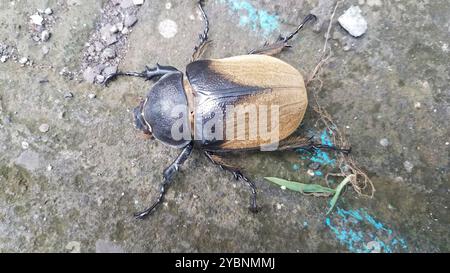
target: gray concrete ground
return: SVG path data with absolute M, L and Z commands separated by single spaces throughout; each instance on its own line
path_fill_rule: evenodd
M 194 153 L 183 167 L 170 190 L 165 203 L 152 217 L 143 221 L 134 220 L 131 214 L 147 205 L 157 193 L 162 171 L 179 152 L 159 143 L 143 139 L 133 127 L 130 111 L 149 88 L 149 83 L 136 79 L 120 79 L 107 88 L 84 81 L 88 67 L 98 74 L 106 67 L 124 70 L 141 70 L 145 64 L 170 64 L 181 69 L 187 64 L 202 25 L 193 1 L 164 1 L 148 0 L 139 8 L 130 1 L 46 0 L 5 0 L 0 3 L 0 39 L 2 55 L 9 56 L 0 66 L 0 251 L 85 252 L 227 251 L 276 252 L 355 251 L 432 252 L 449 251 L 449 196 L 450 38 L 450 3 L 445 0 L 426 1 L 378 0 L 343 1 L 335 16 L 341 15 L 350 5 L 359 5 L 368 23 L 367 33 L 362 38 L 354 39 L 337 24 L 333 24 L 331 44 L 333 55 L 321 78 L 324 85 L 319 102 L 327 108 L 350 139 L 355 157 L 371 178 L 377 190 L 373 199 L 361 198 L 349 188 L 339 203 L 339 209 L 327 217 L 327 200 L 283 190 L 263 180 L 264 176 L 276 176 L 305 182 L 325 184 L 323 176 L 309 177 L 306 173 L 308 161 L 295 152 L 236 154 L 235 159 L 257 183 L 262 211 L 255 216 L 248 212 L 248 189 L 211 164 L 199 153 Z M 308 28 L 292 42 L 293 48 L 279 56 L 307 75 L 320 57 L 329 16 L 334 5 L 331 1 L 208 0 L 206 9 L 211 21 L 210 37 L 213 41 L 205 57 L 217 58 L 242 54 L 291 29 L 314 7 L 320 23 L 313 28 Z M 122 34 L 116 35 L 117 42 L 110 45 L 101 39 L 103 26 L 119 22 L 127 14 L 135 15 L 138 21 Z M 52 15 L 44 14 L 44 26 L 39 28 L 30 23 L 30 16 L 51 7 Z M 309 114 L 305 120 L 304 130 L 320 131 Z M 43 29 L 52 33 L 48 41 L 39 41 Z M 114 54 L 105 57 L 103 47 L 114 49 Z

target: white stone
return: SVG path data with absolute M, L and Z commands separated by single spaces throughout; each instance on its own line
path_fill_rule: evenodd
M 44 133 L 48 132 L 50 127 L 49 126 L 48 124 L 41 124 L 39 127 L 39 131 L 43 133 Z
M 8 57 L 9 56 L 3 55 L 5 56 L 1 56 L 0 60 L 3 64 L 4 63 L 7 61 Z
M 97 98 L 96 97 L 96 95 L 92 93 L 87 96 L 91 99 Z
M 36 14 L 31 16 L 30 15 L 31 21 L 32 23 L 36 25 L 42 25 L 43 19 L 43 17 L 38 14 Z
M 357 6 L 351 6 L 344 14 L 339 17 L 338 21 L 343 28 L 348 31 L 351 35 L 355 37 L 359 37 L 363 35 L 367 30 L 367 22 L 361 13 L 362 13 L 361 9 Z
M 379 143 L 380 143 L 381 146 L 386 147 L 389 145 L 389 140 L 386 138 L 382 138 L 384 139 L 381 139 Z
M 28 149 L 29 147 L 29 143 L 25 141 L 24 140 L 21 144 L 22 148 L 24 149 Z
M 177 34 L 178 30 L 177 24 L 172 20 L 168 19 L 164 19 L 166 20 L 161 21 L 158 26 L 159 33 L 165 38 L 169 38 L 168 39 L 173 37 Z
M 28 62 L 28 58 L 27 57 L 23 57 L 19 59 L 19 63 L 22 64 L 26 64 Z
M 51 15 L 53 12 L 54 11 L 50 8 L 46 8 L 44 12 L 46 15 Z
M 414 166 L 410 161 L 406 161 L 403 163 L 404 167 L 408 173 L 411 173 L 414 167 Z
M 133 0 L 133 4 L 136 5 L 142 5 L 144 2 L 144 0 Z
M 46 30 L 44 30 L 43 32 L 42 30 L 41 36 L 41 40 L 44 42 L 48 41 L 48 40 L 50 37 L 50 32 Z

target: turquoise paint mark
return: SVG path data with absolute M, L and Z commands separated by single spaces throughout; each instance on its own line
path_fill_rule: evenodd
M 316 152 L 315 153 L 310 159 L 311 161 L 319 163 L 322 165 L 327 165 L 334 166 L 335 164 L 335 159 L 332 159 L 328 153 L 322 150 L 318 149 L 314 151 Z M 333 146 L 333 143 L 330 137 L 331 133 L 326 129 L 321 133 L 320 137 L 322 145 Z
M 317 170 L 315 171 L 314 172 L 315 176 L 323 176 L 323 175 L 322 171 L 318 170 Z
M 228 4 L 231 10 L 239 13 L 239 26 L 244 27 L 248 26 L 254 31 L 262 30 L 264 36 L 266 36 L 275 31 L 275 30 L 279 30 L 279 25 L 280 25 L 278 16 L 270 14 L 270 13 L 264 10 L 261 10 L 255 7 L 250 3 L 244 0 L 220 0 L 220 3 L 224 4 Z
M 297 151 L 304 153 L 305 152 L 309 155 L 305 156 L 302 156 L 301 159 L 308 159 L 313 162 L 317 162 L 323 166 L 335 166 L 336 160 L 332 158 L 331 157 L 326 151 L 319 149 L 315 149 L 313 154 L 309 152 L 302 149 L 298 149 Z M 330 137 L 331 133 L 326 129 L 320 134 L 321 144 L 324 145 L 333 146 L 333 143 Z
M 300 165 L 298 164 L 293 164 L 292 168 L 294 171 L 298 171 L 300 169 Z
M 363 209 L 355 210 L 346 210 L 339 208 L 332 215 L 332 217 L 325 218 L 325 223 L 330 229 L 337 239 L 342 245 L 346 246 L 349 251 L 359 253 L 368 253 L 374 251 L 374 250 L 382 252 L 389 253 L 400 250 L 406 250 L 408 247 L 404 239 L 397 236 L 394 232 L 372 216 L 368 212 Z

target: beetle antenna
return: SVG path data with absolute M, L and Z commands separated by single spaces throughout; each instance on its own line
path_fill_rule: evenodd
M 316 20 L 317 17 L 315 15 L 311 14 L 307 15 L 309 16 L 306 16 L 302 23 L 299 25 L 295 31 L 291 33 L 286 37 L 281 37 L 278 39 L 286 43 L 287 42 L 293 38 L 304 26 L 307 23 L 312 20 Z
M 209 25 L 209 20 L 204 9 L 204 0 L 199 0 L 198 3 L 198 7 L 201 13 L 203 19 L 204 25 L 203 33 L 199 34 L 199 44 L 194 47 L 194 51 L 191 58 L 191 62 L 196 60 L 200 58 L 204 51 L 206 45 L 208 45 L 210 41 L 208 41 Z

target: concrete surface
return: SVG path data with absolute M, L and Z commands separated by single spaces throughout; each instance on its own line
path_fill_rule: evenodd
M 102 11 L 134 9 L 138 20 L 131 33 L 112 46 L 118 55 L 107 63 L 123 70 L 141 70 L 144 65 L 169 64 L 181 69 L 187 64 L 202 25 L 193 1 L 166 1 L 146 0 L 142 7 L 129 7 L 120 1 L 57 0 L 9 1 L 0 2 L 0 41 L 12 57 L 0 65 L 0 252 L 168 252 L 183 251 L 314 252 L 319 251 L 342 252 L 352 251 L 435 252 L 449 251 L 449 148 L 450 86 L 449 22 L 450 5 L 448 1 L 363 0 L 343 1 L 335 16 L 341 15 L 350 5 L 359 5 L 368 23 L 368 32 L 359 39 L 353 38 L 338 25 L 333 24 L 331 45 L 333 56 L 322 77 L 324 87 L 319 98 L 346 133 L 352 144 L 354 156 L 369 174 L 377 190 L 374 199 L 360 198 L 349 188 L 331 216 L 325 216 L 328 200 L 286 191 L 263 180 L 264 176 L 276 176 L 305 182 L 324 183 L 324 177 L 309 178 L 306 172 L 308 162 L 295 153 L 255 153 L 234 155 L 237 161 L 255 181 L 259 189 L 259 203 L 264 210 L 254 216 L 247 210 L 249 195 L 246 187 L 212 165 L 197 151 L 185 164 L 170 190 L 165 203 L 153 216 L 143 221 L 134 220 L 131 214 L 147 205 L 156 195 L 162 171 L 179 152 L 154 141 L 144 140 L 133 127 L 130 111 L 146 92 L 150 83 L 135 79 L 117 80 L 107 88 L 83 81 L 83 71 L 99 59 L 87 59 L 88 42 L 93 42 L 111 14 Z M 279 56 L 306 74 L 310 72 L 320 56 L 329 16 L 334 4 L 329 1 L 209 0 L 206 7 L 211 23 L 210 37 L 214 42 L 204 56 L 217 58 L 241 54 L 293 28 L 314 7 L 320 22 L 314 28 L 308 27 L 292 42 L 293 48 Z M 47 42 L 34 41 L 29 16 L 46 7 L 53 8 L 53 15 L 47 26 L 52 34 Z M 313 127 L 314 119 L 306 116 L 305 130 L 321 131 Z M 168 39 L 175 31 L 171 23 L 159 26 L 166 19 L 176 22 L 176 34 Z M 33 62 L 23 65 L 17 61 L 24 57 Z M 48 131 L 38 129 L 43 124 L 49 124 Z

